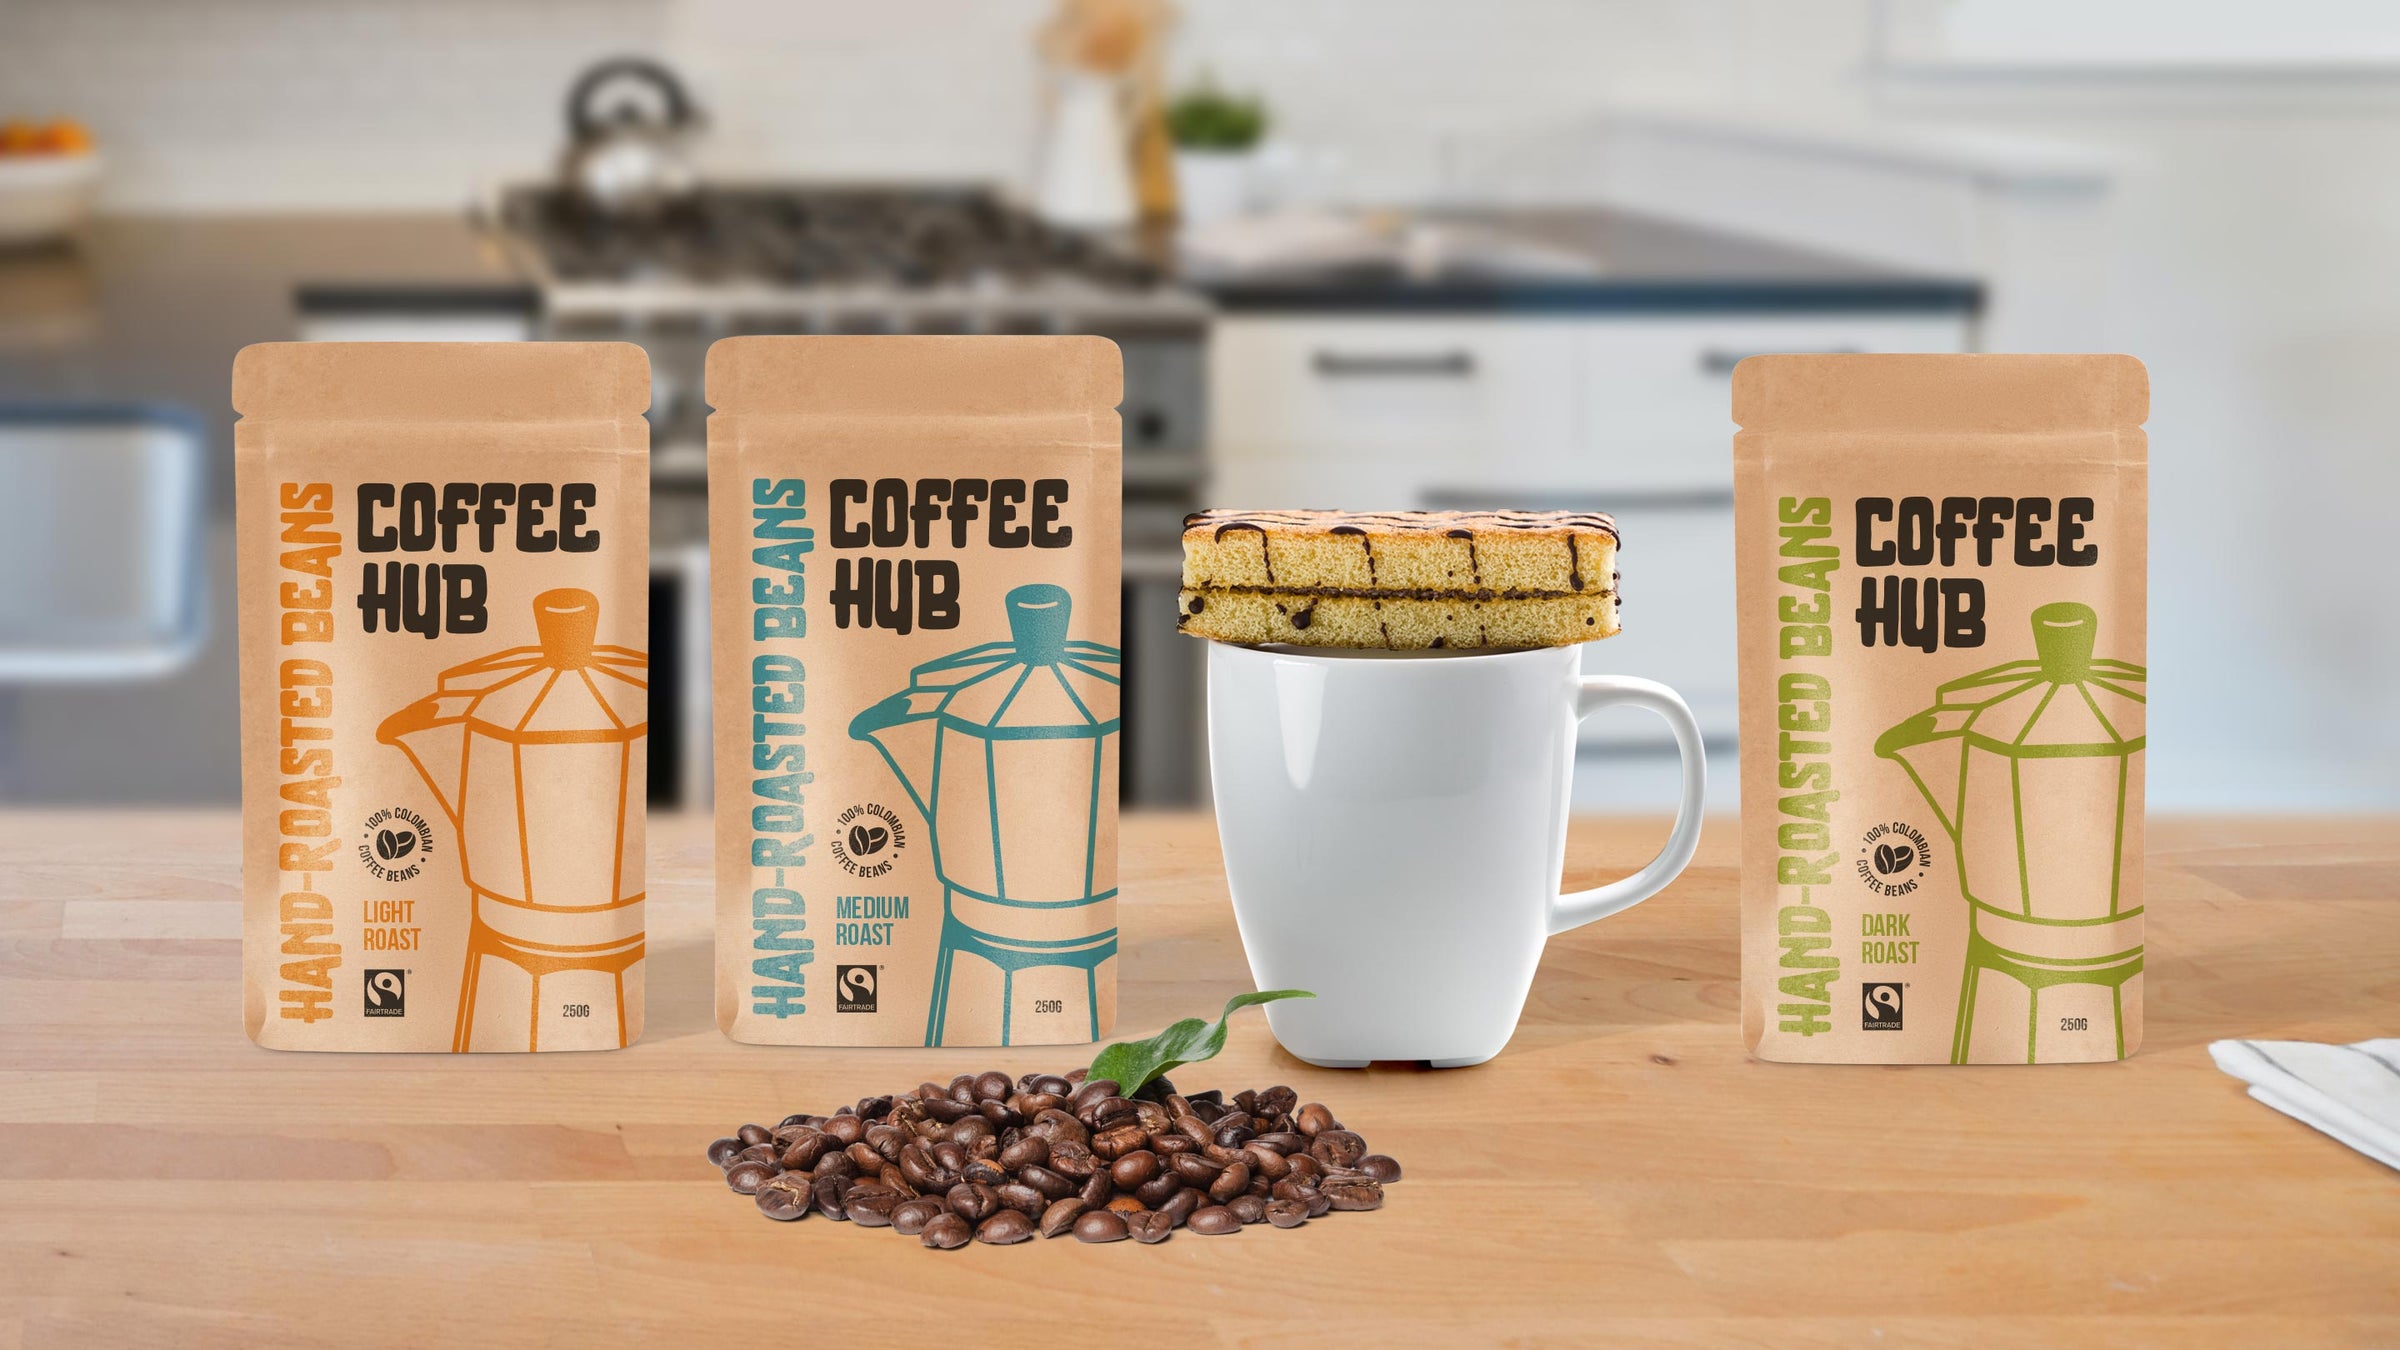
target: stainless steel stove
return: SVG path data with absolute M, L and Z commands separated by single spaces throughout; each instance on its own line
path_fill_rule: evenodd
M 528 185 L 503 191 L 487 215 L 539 300 L 532 330 L 549 339 L 634 341 L 649 350 L 653 370 L 654 644 L 679 643 L 677 671 L 654 669 L 653 709 L 678 709 L 674 745 L 655 745 L 654 794 L 674 802 L 707 800 L 704 351 L 718 337 L 755 333 L 1093 333 L 1116 339 L 1125 356 L 1125 798 L 1132 804 L 1190 804 L 1203 794 L 1199 644 L 1177 639 L 1172 624 L 1182 515 L 1196 507 L 1203 478 L 1205 346 L 1211 308 L 1124 241 L 1051 227 L 985 187 L 756 184 L 712 186 L 644 213 L 604 213 L 559 185 Z

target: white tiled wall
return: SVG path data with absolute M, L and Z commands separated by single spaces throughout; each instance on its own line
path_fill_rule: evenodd
M 563 95 L 578 68 L 622 51 L 661 55 L 684 72 L 713 119 L 704 157 L 722 171 L 864 177 L 933 176 L 1023 181 L 1032 166 L 1041 94 L 1033 41 L 1052 0 L 8 0 L 0 50 L 0 116 L 76 115 L 94 123 L 111 158 L 108 201 L 119 209 L 455 206 L 494 180 L 543 172 L 559 147 Z M 1231 87 L 1263 91 L 1294 154 L 1287 180 L 1298 195 L 1390 200 L 1439 191 L 1488 129 L 1554 121 L 1611 94 L 1715 80 L 1711 67 L 1751 40 L 1753 0 L 1664 5 L 1633 0 L 1185 0 L 1173 49 L 1179 79 L 1210 71 Z

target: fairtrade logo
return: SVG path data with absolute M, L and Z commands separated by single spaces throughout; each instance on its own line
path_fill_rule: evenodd
M 370 969 L 363 971 L 364 1015 L 371 1017 L 397 1017 L 405 1015 L 405 971 L 389 969 Z
M 376 834 L 375 845 L 377 856 L 387 862 L 395 861 L 414 851 L 418 836 L 411 830 L 383 829 Z
M 1899 1030 L 1903 1028 L 1903 985 L 1896 983 L 1862 983 L 1861 988 L 1862 1030 Z
M 839 965 L 837 969 L 836 992 L 836 1012 L 875 1012 L 877 1008 L 877 982 L 878 968 L 871 965 Z
M 862 823 L 851 827 L 847 837 L 850 854 L 859 858 L 869 858 L 881 851 L 890 838 L 889 830 L 878 826 L 870 826 Z
M 1874 862 L 1877 872 L 1884 876 L 1891 876 L 1908 868 L 1914 861 L 1916 854 L 1913 848 L 1904 844 L 1885 844 L 1877 847 L 1874 853 Z

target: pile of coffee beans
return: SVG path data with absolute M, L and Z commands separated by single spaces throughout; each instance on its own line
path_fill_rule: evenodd
M 1385 1185 L 1400 1180 L 1401 1168 L 1316 1103 L 1302 1104 L 1288 1085 L 1237 1093 L 1229 1100 L 1216 1090 L 1185 1096 L 1159 1078 L 1128 1100 L 1114 1081 L 1086 1079 L 1081 1070 L 1068 1075 L 982 1073 L 896 1095 L 870 1097 L 827 1116 L 793 1114 L 772 1128 L 750 1123 L 707 1148 L 729 1185 L 770 1218 L 790 1222 L 811 1214 L 919 1237 L 925 1247 L 952 1250 L 973 1241 L 999 1245 L 1070 1234 L 1082 1242 L 1163 1241 L 1178 1227 L 1204 1235 L 1230 1234 L 1261 1223 L 1290 1229 L 1334 1210 L 1380 1209 Z

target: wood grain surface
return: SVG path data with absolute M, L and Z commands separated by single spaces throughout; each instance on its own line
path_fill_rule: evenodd
M 1751 1062 L 1737 1036 L 1734 830 L 1717 821 L 1686 878 L 1644 907 L 1553 941 L 1510 1050 L 1474 1070 L 1317 1071 L 1284 1055 L 1252 1012 L 1218 1062 L 1178 1074 L 1186 1088 L 1290 1082 L 1407 1166 L 1383 1211 L 1149 1247 L 1048 1242 L 940 1253 L 894 1234 L 820 1220 L 774 1225 L 725 1188 L 700 1151 L 728 1128 L 984 1067 L 1066 1069 L 1075 1051 L 800 1050 L 733 1045 L 711 1023 L 706 829 L 698 819 L 654 820 L 648 1036 L 624 1052 L 530 1057 L 319 1056 L 257 1050 L 240 1033 L 236 822 L 229 812 L 0 817 L 0 1346 L 752 1345 L 1303 1344 L 2400 1344 L 2400 1177 L 2253 1102 L 2208 1063 L 2206 1042 L 2230 1034 L 2345 1041 L 2400 1030 L 2400 821 L 2152 822 L 2148 1044 L 2127 1064 L 2030 1068 L 1812 1068 Z M 1207 819 L 1127 819 L 1121 1031 L 1139 1035 L 1249 987 Z M 1664 834 L 1657 823 L 1589 821 L 1568 850 L 1572 886 L 1627 872 Z

